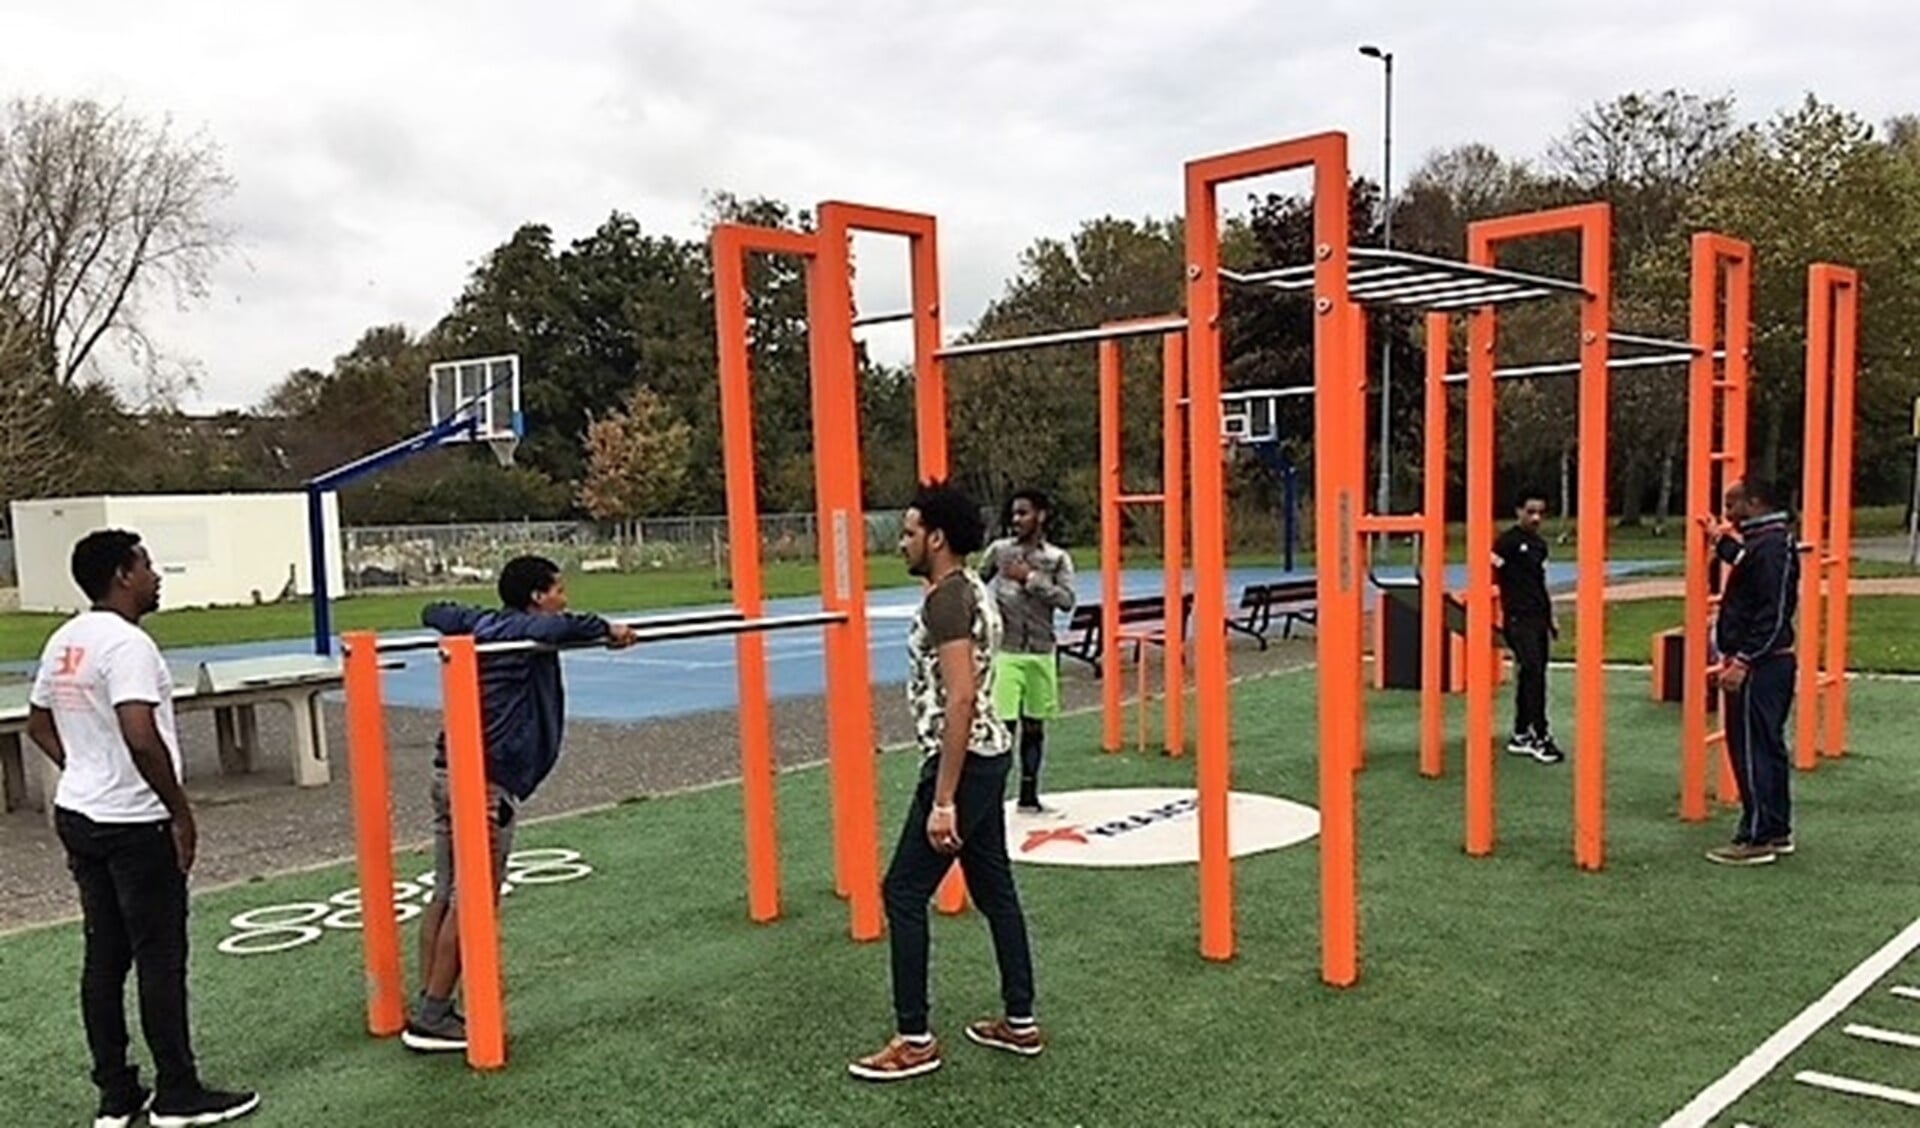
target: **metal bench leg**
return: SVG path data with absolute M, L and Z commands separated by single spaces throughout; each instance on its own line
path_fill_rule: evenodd
M 0 733 L 0 810 L 10 811 L 25 808 L 28 804 L 26 766 L 23 760 L 23 740 L 19 733 Z

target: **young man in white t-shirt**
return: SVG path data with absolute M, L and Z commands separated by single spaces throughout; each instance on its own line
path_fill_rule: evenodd
M 93 606 L 56 630 L 45 645 L 31 693 L 28 734 L 62 772 L 54 797 L 56 826 L 81 895 L 85 940 L 81 1008 L 100 1099 L 95 1128 L 125 1128 L 144 1110 L 155 1128 L 219 1124 L 250 1114 L 260 1104 L 257 1093 L 210 1090 L 199 1079 L 191 1047 L 186 998 L 188 873 L 194 859 L 197 834 L 191 805 L 180 785 L 181 763 L 173 710 L 171 678 L 157 645 L 137 624 L 159 605 L 160 580 L 136 533 L 102 529 L 79 540 L 72 553 L 72 575 Z M 147 1091 L 129 1060 L 124 994 L 128 971 L 137 966 L 141 1027 L 155 1063 L 155 1092 Z

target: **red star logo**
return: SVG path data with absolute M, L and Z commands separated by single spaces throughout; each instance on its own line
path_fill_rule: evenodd
M 1019 851 L 1023 853 L 1031 852 L 1050 842 L 1061 841 L 1085 844 L 1089 841 L 1076 826 L 1030 830 Z

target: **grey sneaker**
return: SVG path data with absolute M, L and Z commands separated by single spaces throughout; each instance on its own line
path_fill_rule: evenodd
M 450 1011 L 438 1021 L 429 1021 L 417 1014 L 410 1019 L 401 1036 L 402 1043 L 409 1049 L 421 1053 L 443 1053 L 464 1052 L 468 1045 L 465 1024 L 462 1017 Z

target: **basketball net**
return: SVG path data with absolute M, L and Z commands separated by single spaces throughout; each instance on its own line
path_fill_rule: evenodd
M 517 435 L 507 434 L 508 435 L 490 437 L 484 441 L 492 452 L 498 464 L 503 468 L 509 468 L 513 466 L 519 439 Z

